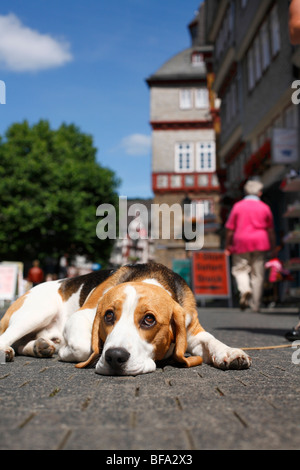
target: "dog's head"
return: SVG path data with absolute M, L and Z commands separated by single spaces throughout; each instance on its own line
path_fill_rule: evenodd
M 118 285 L 108 290 L 101 299 L 99 303 L 93 327 L 92 338 L 92 347 L 94 352 L 89 361 L 78 366 L 83 367 L 100 355 L 99 359 L 96 365 L 96 372 L 105 375 L 134 375 L 151 372 L 156 369 L 155 361 L 161 360 L 173 353 L 174 358 L 187 366 L 201 364 L 201 358 L 188 358 L 184 356 L 187 345 L 187 340 L 184 311 L 165 289 L 156 285 L 139 282 L 131 282 Z

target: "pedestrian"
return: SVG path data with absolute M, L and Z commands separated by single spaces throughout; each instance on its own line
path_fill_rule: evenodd
M 299 45 L 300 43 L 300 0 L 292 0 L 289 9 L 289 28 L 290 42 L 294 45 Z
M 44 278 L 44 273 L 42 269 L 40 268 L 40 264 L 39 260 L 35 260 L 33 261 L 33 265 L 30 269 L 27 276 L 27 281 L 32 283 L 32 285 L 33 287 L 43 282 Z
M 253 312 L 259 312 L 263 290 L 265 269 L 265 261 L 267 252 L 270 251 L 274 254 L 276 245 L 273 216 L 270 207 L 260 200 L 263 192 L 263 185 L 260 181 L 249 180 L 244 187 L 245 197 L 233 206 L 226 225 L 226 255 L 232 254 L 232 274 L 235 278 L 240 296 L 240 308 L 243 310 L 250 306 Z
M 68 255 L 66 254 L 60 258 L 59 263 L 59 278 L 61 279 L 65 279 L 68 275 Z
M 265 267 L 269 272 L 268 278 L 269 284 L 272 288 L 273 292 L 273 297 L 272 301 L 269 306 L 270 307 L 275 306 L 280 299 L 279 286 L 280 282 L 287 281 L 293 281 L 294 279 L 290 272 L 284 268 L 282 261 L 278 258 L 278 254 L 281 250 L 281 246 L 276 247 L 277 256 L 271 259 L 266 262 Z

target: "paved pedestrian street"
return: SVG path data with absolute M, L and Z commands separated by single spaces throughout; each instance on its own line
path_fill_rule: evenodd
M 109 450 L 169 450 L 186 451 L 208 449 L 300 449 L 300 363 L 300 345 L 299 350 L 291 348 L 270 350 L 251 351 L 253 364 L 250 370 L 224 372 L 205 365 L 188 370 L 174 365 L 161 365 L 155 373 L 134 377 L 108 377 L 96 375 L 93 369 L 78 370 L 71 364 L 59 362 L 57 358 L 49 359 L 38 359 L 26 357 L 16 357 L 13 363 L 0 365 L 0 449 L 51 450 L 86 450 L 90 449 Z M 279 309 L 258 314 L 231 309 L 202 309 L 198 311 L 202 325 L 221 340 L 235 347 L 258 347 L 290 344 L 284 338 L 284 333 L 298 321 L 297 311 Z

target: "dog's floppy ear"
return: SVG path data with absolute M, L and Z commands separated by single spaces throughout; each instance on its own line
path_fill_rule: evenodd
M 76 364 L 75 368 L 85 368 L 92 364 L 97 360 L 100 358 L 102 351 L 103 347 L 103 343 L 100 338 L 99 332 L 100 324 L 100 315 L 96 313 L 96 314 L 93 325 L 92 332 L 92 353 L 88 359 L 87 361 Z
M 182 363 L 187 367 L 193 367 L 202 364 L 202 357 L 198 356 L 185 357 L 185 353 L 187 348 L 187 335 L 185 323 L 185 317 L 184 312 L 182 308 L 179 304 L 174 301 L 173 320 L 175 327 L 175 347 L 173 355 L 174 359 L 180 363 Z

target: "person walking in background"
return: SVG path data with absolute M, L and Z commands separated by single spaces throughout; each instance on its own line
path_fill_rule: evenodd
M 44 278 L 44 273 L 42 269 L 40 268 L 40 264 L 38 260 L 33 261 L 33 265 L 30 269 L 28 273 L 27 280 L 29 282 L 31 282 L 33 287 L 43 282 Z
M 270 251 L 275 252 L 276 245 L 273 216 L 270 207 L 260 200 L 263 190 L 263 186 L 261 182 L 249 180 L 246 184 L 244 188 L 245 195 L 244 199 L 234 205 L 228 219 L 226 226 L 226 246 L 225 248 L 227 255 L 232 255 L 232 274 L 235 278 L 240 296 L 240 308 L 243 310 L 250 306 L 253 312 L 259 312 L 263 290 L 266 252 Z
M 289 28 L 290 42 L 294 45 L 299 45 L 300 43 L 300 0 L 292 0 L 290 5 L 289 12 Z

